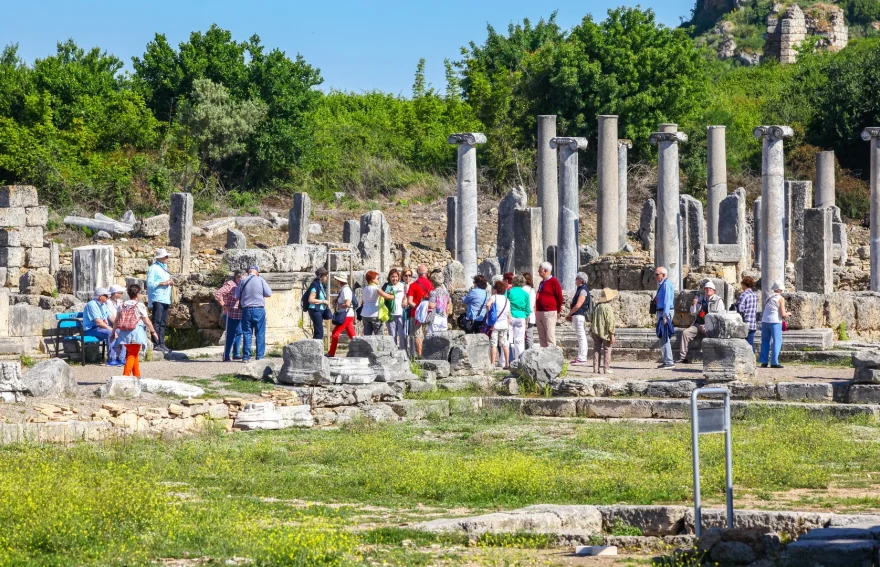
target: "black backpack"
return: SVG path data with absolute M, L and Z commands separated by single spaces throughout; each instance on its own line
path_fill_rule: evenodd
M 304 313 L 310 308 L 309 298 L 312 291 L 315 291 L 317 297 L 320 293 L 323 288 L 323 286 L 319 289 L 315 287 L 316 280 L 314 280 L 305 291 L 301 299 L 301 306 Z

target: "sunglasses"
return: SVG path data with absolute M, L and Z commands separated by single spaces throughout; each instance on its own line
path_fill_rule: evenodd
M 412 274 L 404 274 L 403 278 L 404 277 L 407 278 L 411 278 L 412 276 Z

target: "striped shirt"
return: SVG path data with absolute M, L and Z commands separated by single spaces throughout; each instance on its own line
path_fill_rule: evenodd
M 757 294 L 750 288 L 744 291 L 738 298 L 736 306 L 737 310 L 742 316 L 744 321 L 748 326 L 750 330 L 756 330 Z

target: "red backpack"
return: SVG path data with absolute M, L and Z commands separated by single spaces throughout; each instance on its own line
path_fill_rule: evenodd
M 118 314 L 117 329 L 125 331 L 130 331 L 135 329 L 139 320 L 138 306 L 136 303 L 129 306 L 123 305 L 119 310 Z

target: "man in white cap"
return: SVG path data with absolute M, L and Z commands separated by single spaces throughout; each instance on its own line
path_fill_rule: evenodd
M 171 288 L 173 281 L 166 264 L 169 255 L 166 249 L 160 248 L 155 251 L 154 261 L 148 269 L 146 283 L 149 304 L 152 314 L 152 322 L 158 336 L 157 341 L 154 345 L 154 350 L 164 353 L 170 352 L 165 343 L 165 335 L 169 311 L 171 303 Z
M 112 327 L 109 322 L 109 313 L 106 305 L 110 294 L 108 290 L 104 288 L 97 288 L 94 293 L 94 298 L 87 303 L 84 309 L 83 316 L 83 331 L 85 336 L 91 336 L 108 343 L 108 354 L 109 352 L 109 339 L 112 334 Z M 108 365 L 113 366 L 119 365 L 116 361 L 110 360 L 108 355 Z
M 679 363 L 691 363 L 687 357 L 690 342 L 699 336 L 705 336 L 705 316 L 710 313 L 723 313 L 725 309 L 724 301 L 717 295 L 714 283 L 710 280 L 706 280 L 703 285 L 703 293 L 697 295 L 693 298 L 690 313 L 696 317 L 693 324 L 682 332 Z

